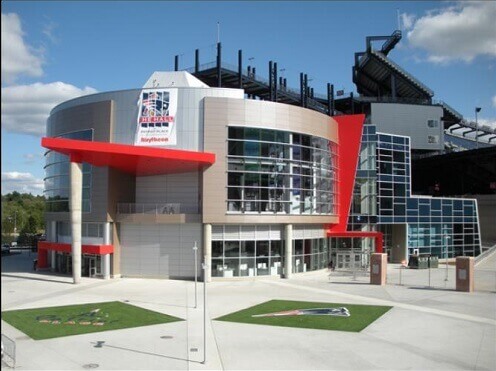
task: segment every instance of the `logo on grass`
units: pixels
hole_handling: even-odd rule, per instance
[[[57,315],[45,315],[37,316],[36,319],[39,323],[58,325],[62,324],[65,325],[102,326],[110,322],[108,320],[109,316],[107,313],[101,312],[99,308],[87,312],[76,315],[63,318]]]
[[[345,307],[340,307],[338,308],[321,308],[303,309],[299,309],[284,311],[269,313],[264,314],[252,315],[252,317],[272,317],[287,316],[291,316],[312,315],[310,316],[319,315],[323,315],[343,317],[349,317],[350,315],[349,310]]]

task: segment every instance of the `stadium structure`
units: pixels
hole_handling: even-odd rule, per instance
[[[300,89],[288,88],[286,78],[278,77],[277,63],[270,61],[268,79],[257,75],[254,65],[244,68],[241,49],[238,53],[238,66],[223,63],[221,43],[217,44],[217,61],[200,65],[200,53],[196,49],[194,68],[180,70],[177,55],[173,72],[154,72],[142,88],[94,94],[64,102],[53,109],[47,122],[47,136],[41,140],[46,150],[45,180],[47,240],[38,244],[38,268],[73,274],[76,283],[83,276],[110,278],[124,276],[175,278],[189,279],[199,273],[204,259],[206,280],[272,276],[288,278],[293,274],[325,268],[332,259],[337,269],[368,269],[371,252],[386,252],[390,262],[401,262],[413,254],[429,254],[444,258],[481,254],[481,225],[475,191],[487,192],[493,201],[495,132],[467,121],[446,103],[432,100],[435,93],[387,57],[402,36],[397,30],[391,36],[367,37],[365,51],[356,53],[352,74],[358,94],[338,97],[332,84],[327,84],[327,95],[315,94],[306,74],[300,73]],[[474,171],[466,192],[446,194],[445,178],[418,175],[418,184],[411,178],[433,159],[456,162],[465,160],[467,169],[482,158],[481,171]],[[378,41],[384,41],[378,50],[372,46]],[[496,238],[488,228],[488,241]]]

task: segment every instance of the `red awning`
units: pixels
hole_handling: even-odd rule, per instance
[[[85,162],[95,166],[107,166],[128,173],[140,176],[157,175],[161,174],[190,172],[205,167],[212,165],[215,161],[215,154],[211,153],[159,148],[138,146],[103,142],[85,141],[70,139],[43,137],[41,144],[45,148],[70,156],[71,161],[80,162]]]
[[[101,244],[97,245],[82,245],[82,254],[93,254],[100,255],[111,254],[115,251],[113,245],[106,245]],[[43,249],[52,250],[60,252],[71,253],[72,248],[71,244],[65,243],[59,243],[44,241],[38,241],[38,249]]]

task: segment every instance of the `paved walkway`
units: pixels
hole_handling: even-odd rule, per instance
[[[255,281],[231,281],[213,282],[207,285],[206,336],[206,361],[203,365],[203,283],[198,284],[198,306],[194,309],[194,282],[148,279],[119,279],[106,281],[84,278],[80,285],[72,285],[70,277],[31,272],[34,254],[24,253],[2,256],[2,311],[7,310],[118,300],[149,309],[184,318],[182,322],[36,341],[2,321],[2,333],[17,342],[17,368],[24,370],[76,370],[94,368],[104,370],[255,370],[412,370],[496,370],[496,261],[486,260],[476,268],[476,292],[471,294],[454,291],[454,268],[449,266],[428,270],[401,270],[397,264],[388,266],[388,286],[368,285],[368,277],[334,272],[329,278],[324,270],[294,276],[289,280],[267,278]],[[215,321],[217,317],[273,299],[279,299],[343,303],[393,305],[393,309],[359,333],[275,327]]]

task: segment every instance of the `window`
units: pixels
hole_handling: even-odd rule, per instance
[[[235,213],[275,213],[298,214],[335,214],[336,187],[333,186],[336,172],[335,163],[335,145],[324,138],[275,130],[228,127],[228,170],[227,211]]]
[[[437,120],[428,120],[427,123],[428,128],[437,128],[439,125],[439,121]]]
[[[45,182],[44,192],[47,200],[45,206],[45,211],[50,212],[69,212],[69,192],[70,188],[69,169],[69,160],[68,156],[52,151],[47,151],[45,155],[46,161],[44,184]],[[83,212],[90,212],[91,187],[91,165],[83,162],[83,195],[82,206]],[[93,129],[88,129],[69,133],[58,136],[60,138],[74,139],[81,140],[92,141],[93,135]]]
[[[439,136],[437,135],[429,135],[428,138],[428,143],[435,144],[439,143]]]

